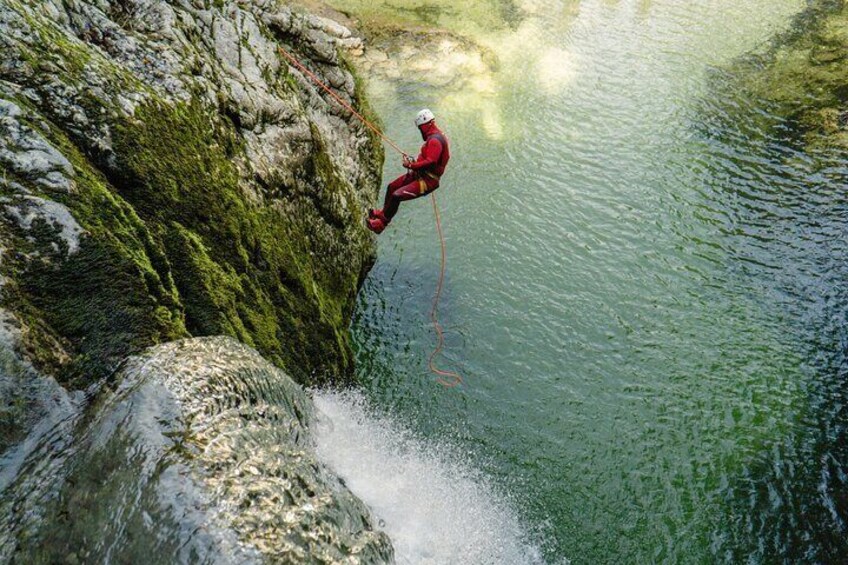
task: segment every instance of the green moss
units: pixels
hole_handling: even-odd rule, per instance
[[[208,335],[223,333],[233,336],[253,346],[254,342],[238,314],[238,305],[244,294],[239,275],[234,271],[214,262],[200,237],[177,223],[172,223],[164,238],[166,248],[170,256],[181,259],[174,266],[174,272],[180,293],[184,298],[189,330],[193,335]]]
[[[43,65],[49,63],[57,63],[63,65],[72,76],[79,76],[91,59],[91,53],[82,45],[71,40],[57,28],[55,24],[46,19],[34,19],[20,1],[14,0],[8,0],[8,6],[17,12],[35,32],[39,37],[35,45],[44,46],[43,50],[36,52],[28,50],[21,45],[22,50],[20,56],[27,61],[37,70]]]
[[[289,194],[288,211],[243,193],[234,161],[242,149],[228,123],[197,102],[173,106],[151,102],[114,130],[116,165],[105,179],[59,130],[43,132],[75,164],[77,192],[66,197],[50,196],[68,206],[86,232],[78,252],[66,260],[26,261],[5,266],[18,291],[5,294],[15,312],[25,312],[37,330],[31,343],[40,367],[53,371],[59,366],[62,380],[79,387],[110,372],[122,358],[149,345],[187,335],[228,334],[258,349],[264,356],[305,383],[345,380],[352,376],[352,357],[346,328],[369,244],[363,230],[350,230],[351,222],[358,227],[359,207],[340,204],[358,198],[353,189],[341,179],[314,129],[316,149],[296,175],[309,190],[276,187]],[[28,245],[48,245],[56,229],[45,225],[45,234],[32,243],[19,233],[18,246],[25,252]],[[70,354],[63,360],[47,346],[65,339]]]
[[[174,312],[156,300],[156,289],[151,288],[143,270],[126,253],[124,244],[113,240],[97,240],[89,238],[83,241],[80,250],[58,268],[45,264],[38,264],[30,270],[23,286],[37,308],[41,310],[50,326],[76,346],[76,356],[65,378],[77,386],[112,372],[123,358],[149,345],[185,336],[178,311]]]
[[[365,85],[362,78],[353,65],[345,56],[340,57],[340,63],[343,69],[350,73],[354,80],[354,102],[360,114],[382,131],[383,129],[383,124],[378,114],[374,111],[367,98]],[[377,170],[381,172],[383,160],[385,156],[382,141],[376,133],[369,128],[365,128],[372,143],[366,145],[364,150],[368,152],[368,160],[363,162],[371,165],[378,164]]]
[[[119,171],[111,176],[121,194],[145,221],[161,224],[167,221],[175,221],[183,225],[196,226],[199,232],[206,235],[204,241],[218,254],[223,255],[238,268],[248,264],[242,246],[236,244],[244,239],[246,208],[238,187],[238,174],[230,158],[237,149],[235,138],[219,124],[215,124],[197,103],[169,107],[153,102],[141,107],[136,113],[134,120],[119,125],[114,132],[114,147],[119,160]]]
[[[848,5],[841,1],[825,0],[814,3],[799,15],[791,31],[777,38],[767,52],[740,62],[734,70],[740,77],[747,90],[757,98],[771,102],[773,112],[782,117],[794,128],[799,139],[810,148],[830,146],[848,150]]]
[[[36,194],[59,202],[67,206],[86,233],[81,239],[80,250],[64,261],[66,250],[50,251],[56,228],[6,234],[19,252],[0,268],[10,282],[3,296],[3,305],[16,313],[26,326],[23,336],[23,348],[36,367],[76,386],[82,386],[111,372],[125,356],[151,344],[186,336],[180,300],[170,275],[166,257],[156,245],[143,222],[128,204],[117,197],[104,178],[58,128],[40,131],[70,160],[76,173],[74,194],[39,194],[36,186],[32,187]],[[29,123],[35,129],[40,129],[37,123]]]
[[[112,152],[95,146],[56,112],[48,95],[38,108],[20,103],[34,118],[31,123],[73,163],[76,191],[67,195],[47,194],[28,184],[34,194],[65,204],[85,232],[78,252],[66,258],[68,249],[55,249],[57,228],[37,221],[29,232],[8,234],[19,257],[0,266],[10,281],[2,303],[22,318],[31,330],[25,340],[29,359],[64,382],[81,387],[108,374],[123,357],[160,341],[191,335],[228,334],[252,346],[304,384],[352,379],[352,357],[347,327],[358,285],[372,259],[373,243],[361,223],[368,197],[339,173],[316,127],[312,129],[313,150],[299,169],[256,182],[245,169],[248,159],[238,129],[239,109],[223,98],[219,108],[194,100],[177,104],[167,104],[135,77],[88,44],[99,39],[82,34],[81,42],[17,0],[10,4],[32,29],[38,39],[18,44],[13,58],[25,61],[14,77],[43,93],[38,77],[50,76],[68,84],[79,84],[95,72],[110,86],[101,92],[83,87],[73,99],[98,129],[109,130]],[[378,187],[383,157],[380,140],[368,130],[371,143],[363,144],[358,156],[368,172],[359,182]],[[122,91],[142,93],[149,98],[130,118],[121,117],[109,95]],[[264,75],[284,97],[301,91],[283,64],[278,76]],[[364,114],[376,122],[357,77],[354,100]],[[130,7],[112,7],[131,26]],[[187,64],[188,72],[200,72],[199,58]],[[303,109],[293,99],[293,111],[303,117]]]
[[[317,146],[298,173],[299,185],[313,187],[302,193],[288,186],[269,187],[271,191],[288,195],[294,216],[242,192],[234,161],[242,150],[231,124],[196,101],[171,107],[153,102],[138,109],[134,118],[116,129],[114,140],[119,172],[110,178],[122,197],[130,202],[164,249],[178,293],[185,308],[186,327],[192,335],[227,334],[244,341],[304,383],[350,378],[352,365],[345,316],[351,309],[360,269],[352,269],[344,248],[321,247],[320,233],[329,229],[333,240],[342,241],[350,223],[358,220],[352,211],[337,204],[343,198],[356,199],[354,191],[338,177],[316,130],[312,132]],[[364,236],[359,249],[366,247]]]

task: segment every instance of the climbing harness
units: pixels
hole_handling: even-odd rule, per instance
[[[442,350],[444,346],[443,328],[438,321],[437,314],[439,302],[443,286],[446,269],[446,246],[441,224],[440,216],[434,192],[430,194],[433,208],[436,226],[440,242],[441,254],[441,264],[439,277],[430,315],[437,337],[437,345],[431,353],[428,360],[429,371],[439,376],[435,381],[445,387],[451,388],[463,383],[462,377],[458,373],[439,369],[434,364],[434,359]],[[346,102],[329,87],[303,65],[290,53],[280,46],[279,51],[286,59],[307,76],[338,103],[356,117],[405,159],[409,159],[409,155],[399,148],[397,144],[388,137],[378,128]],[[425,174],[438,179],[437,175],[427,172]],[[425,185],[422,178],[421,183],[422,189]]]

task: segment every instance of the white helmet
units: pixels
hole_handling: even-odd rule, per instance
[[[417,115],[415,119],[415,125],[419,127],[432,121],[436,118],[435,117],[432,111],[428,109],[422,109]]]

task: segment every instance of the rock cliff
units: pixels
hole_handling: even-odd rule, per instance
[[[313,455],[310,434],[312,402],[289,375],[302,385],[350,382],[353,377],[348,325],[358,287],[373,260],[374,245],[361,220],[380,183],[383,153],[378,139],[285,62],[278,49],[283,46],[363,113],[370,112],[343,52],[361,49],[361,41],[339,24],[270,0],[0,0],[0,455],[0,559],[45,562],[388,562],[393,558],[389,539],[373,529],[369,512]]]
[[[111,373],[123,358],[150,345],[188,336],[227,334],[251,346],[303,384],[350,381],[352,365],[347,326],[358,285],[373,258],[373,244],[360,220],[379,183],[384,152],[371,133],[285,63],[277,48],[283,45],[363,111],[369,112],[358,84],[340,52],[361,42],[336,22],[293,10],[277,1],[171,0],[0,0],[0,289],[0,335],[8,368],[0,381],[0,391],[24,390],[31,369],[54,377],[65,387],[78,390]],[[30,401],[24,393],[6,403],[0,414],[0,445],[13,440]]]

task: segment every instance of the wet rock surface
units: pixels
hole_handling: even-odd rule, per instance
[[[306,393],[286,375],[263,359],[257,352],[225,336],[182,340],[161,345],[129,359],[115,378],[114,387],[102,390],[87,411],[68,412],[61,434],[45,434],[32,450],[17,454],[19,466],[29,471],[9,480],[4,475],[0,535],[0,558],[36,562],[190,562],[375,563],[392,561],[392,548],[385,534],[374,531],[369,512],[326,467],[315,459],[311,430],[314,407]]]

